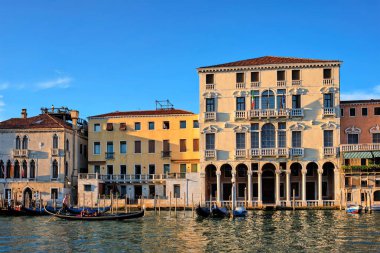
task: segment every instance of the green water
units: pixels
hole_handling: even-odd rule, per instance
[[[169,217],[169,212],[161,212],[160,217],[152,212],[147,212],[145,217],[138,220],[95,222],[52,220],[48,217],[0,217],[0,252],[7,252],[380,252],[380,213],[356,215],[349,215],[341,211],[320,211],[277,211],[273,212],[265,211],[258,211],[250,212],[247,218],[217,220],[193,218],[191,212],[179,212],[176,217]]]

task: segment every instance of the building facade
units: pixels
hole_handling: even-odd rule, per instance
[[[76,198],[77,177],[79,169],[85,170],[87,166],[87,123],[79,118],[79,112],[75,110],[69,110],[66,108],[56,108],[52,107],[51,109],[43,108],[40,115],[28,118],[26,109],[22,109],[21,118],[14,118],[0,122],[0,191],[2,198],[15,200],[17,202],[26,205],[30,205],[33,201],[37,201],[41,200],[45,202],[55,198],[58,202],[62,200],[65,194],[71,194],[74,203]]]
[[[346,196],[346,200],[348,204],[353,203],[367,205],[380,204],[380,112],[380,100],[358,100],[354,101],[341,101],[341,156],[342,170],[344,174],[344,189]]]
[[[199,148],[199,130],[198,115],[191,112],[169,108],[146,111],[115,112],[89,117],[89,174],[82,175],[82,185],[83,198],[90,200],[99,195],[108,195],[112,192],[122,198],[126,196],[130,199],[151,198],[158,196],[163,199],[170,195],[177,198],[182,197],[184,193],[189,194],[193,192],[199,192]]]
[[[290,206],[294,194],[295,206],[316,206],[337,205],[341,198],[338,148],[340,139],[339,99],[340,78],[339,73],[341,62],[334,60],[321,60],[267,56],[258,58],[198,68],[200,93],[200,154],[204,193],[207,199],[221,203],[231,198],[232,185],[234,186],[239,200],[247,199],[249,206],[260,206],[267,204],[282,206]]]

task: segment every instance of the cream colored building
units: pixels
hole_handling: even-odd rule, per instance
[[[281,206],[290,206],[294,191],[296,206],[330,206],[339,204],[341,196],[338,150],[340,138],[339,101],[340,78],[339,73],[341,62],[336,60],[322,60],[266,56],[258,58],[198,68],[200,88],[200,127],[201,175],[204,179],[203,193],[219,203],[230,200],[232,187],[234,183],[238,200],[247,199],[250,206],[261,206],[265,204]]]
[[[146,111],[115,112],[89,117],[89,173],[81,175],[80,197],[88,200],[93,199],[99,195],[108,195],[112,192],[123,198],[127,196],[131,199],[137,199],[141,197],[150,198],[157,196],[164,198],[170,195],[177,198],[200,191],[199,180],[193,178],[199,178],[199,136],[198,115],[191,112],[169,108]]]
[[[57,202],[61,202],[65,194],[70,193],[74,203],[76,197],[77,177],[79,170],[85,171],[87,167],[87,123],[79,118],[79,112],[65,108],[53,108],[49,109],[43,108],[41,114],[33,117],[27,117],[27,109],[22,109],[21,118],[14,118],[0,122],[0,191],[1,197],[6,199],[10,198],[20,203],[27,205],[40,198],[45,202],[55,198]]]

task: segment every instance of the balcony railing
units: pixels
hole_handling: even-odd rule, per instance
[[[337,154],[337,148],[335,147],[323,147],[323,152],[324,156],[336,156]]]
[[[272,156],[287,156],[288,154],[288,149],[286,148],[253,148],[255,149],[251,149],[250,152],[251,157]]]
[[[260,87],[260,82],[251,82],[251,88],[253,88]]]
[[[340,146],[342,152],[353,151],[367,151],[376,150],[380,150],[380,143],[367,143],[365,144],[343,144]]]
[[[277,81],[277,86],[280,87],[285,87],[286,85],[286,81],[284,80],[280,81]]]
[[[215,121],[216,119],[216,112],[205,112],[205,120],[208,121]]]
[[[287,117],[288,115],[288,110],[286,109],[256,109],[254,110],[250,110],[250,118],[262,118],[262,117],[267,118],[276,117],[274,118],[281,117]]]
[[[296,86],[300,86],[302,83],[302,81],[300,80],[292,80],[292,85]]]
[[[54,156],[59,156],[59,149],[57,148],[52,148],[51,151],[51,155]]]
[[[296,157],[303,157],[304,155],[304,148],[291,148],[289,154],[291,155],[289,156]]]
[[[206,90],[215,90],[215,84],[211,83],[206,83]]]
[[[125,174],[113,175],[103,175],[92,173],[94,174],[79,174],[79,179],[96,179],[96,177],[101,180],[108,182],[116,182],[125,183],[130,182],[128,183],[138,182],[136,183],[145,182],[162,181],[167,179],[169,175],[165,174],[139,174],[129,175]]]
[[[170,158],[171,156],[171,151],[162,151],[161,153],[161,157],[164,158]]]
[[[214,149],[210,150],[205,150],[205,158],[216,158],[216,150]]]
[[[247,112],[245,111],[235,111],[235,120],[243,120],[247,118]]]
[[[30,151],[27,149],[14,149],[13,152],[13,157],[21,157],[28,158],[29,156]]]
[[[235,152],[235,157],[238,158],[246,158],[247,154],[246,149],[236,149]]]
[[[240,83],[236,83],[236,88],[239,89],[244,89],[245,87],[245,83],[243,82],[238,82]]]
[[[106,152],[105,155],[105,159],[114,159],[114,152]]]
[[[289,112],[289,116],[292,117],[303,117],[304,115],[304,110],[301,108],[293,108],[295,109],[290,109]]]
[[[334,107],[325,107],[327,108],[323,108],[323,116],[334,116],[336,115],[336,111]]]
[[[328,86],[333,86],[334,84],[333,79],[323,79],[323,85]]]

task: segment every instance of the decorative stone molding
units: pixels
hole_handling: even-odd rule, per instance
[[[292,88],[294,89],[290,89],[289,92],[290,95],[303,95],[307,94],[308,90],[304,88]]]
[[[209,126],[203,129],[202,132],[204,134],[211,133],[215,133],[219,132],[219,128],[216,126],[213,125]]]
[[[322,94],[331,93],[338,93],[339,91],[340,90],[336,87],[324,87],[320,89],[320,91]]]
[[[203,97],[208,98],[218,98],[222,96],[218,93],[216,92],[205,92],[204,94],[203,92]]]
[[[345,133],[348,134],[361,134],[361,129],[354,126],[353,126],[351,127],[350,127],[346,129],[345,128]]]
[[[304,124],[300,123],[297,123],[293,125],[288,128],[292,131],[301,131],[305,130],[306,126]]]
[[[248,97],[250,96],[250,92],[248,91],[235,91],[234,93],[233,91],[233,96],[236,97]]]
[[[249,132],[250,128],[247,126],[240,125],[238,126],[237,126],[233,128],[234,132],[239,133],[244,133]]]
[[[370,131],[369,129],[370,133],[380,133],[380,127],[377,123],[377,125],[371,128],[370,127]]]
[[[322,130],[331,130],[338,129],[339,127],[339,125],[333,122],[330,121],[321,125]]]

